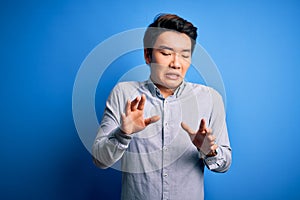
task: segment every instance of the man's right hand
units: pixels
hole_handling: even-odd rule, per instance
[[[144,119],[144,107],[146,100],[146,98],[144,94],[142,94],[141,97],[137,97],[132,101],[128,100],[126,104],[125,113],[122,113],[121,120],[121,130],[126,134],[130,135],[130,134],[138,132],[146,128],[149,124],[157,122],[160,118],[158,115],[148,118]]]

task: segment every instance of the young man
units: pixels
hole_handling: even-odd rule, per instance
[[[204,198],[203,179],[204,167],[216,172],[224,172],[229,169],[231,162],[231,150],[226,125],[224,108],[221,96],[216,91],[209,87],[184,81],[184,77],[191,63],[191,58],[197,35],[196,28],[189,22],[175,15],[165,14],[157,17],[146,31],[144,38],[144,50],[145,60],[151,69],[150,79],[144,82],[123,82],[115,86],[108,99],[99,131],[93,146],[93,154],[96,165],[102,168],[110,167],[120,159],[123,173],[122,180],[122,199],[135,199],[146,200],[169,199],[180,200],[185,199],[198,200]]]

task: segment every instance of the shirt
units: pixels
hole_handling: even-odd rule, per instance
[[[181,85],[175,90],[174,94],[166,98],[162,96],[158,88],[154,85],[152,80],[141,82],[123,82],[119,83],[115,86],[106,102],[106,106],[97,136],[92,149],[95,164],[101,168],[106,168],[111,166],[121,159],[122,181],[122,189],[121,198],[124,200],[157,200],[161,199],[165,200],[169,199],[174,200],[199,200],[204,199],[204,170],[205,166],[210,170],[217,172],[223,172],[227,171],[231,163],[231,150],[227,130],[225,118],[225,113],[222,98],[217,91],[209,87],[202,85],[183,81]],[[134,99],[143,94],[147,97],[144,109],[144,117],[147,118],[156,115],[160,115],[160,120],[148,126],[142,131],[129,135],[124,134],[119,127],[121,122],[121,114],[125,112],[126,101]],[[188,134],[181,128],[181,122],[184,122],[194,130],[198,131],[201,118],[206,120],[207,127],[212,129],[212,133],[216,136],[217,151],[217,155],[213,157],[206,157],[201,154],[191,140]]]

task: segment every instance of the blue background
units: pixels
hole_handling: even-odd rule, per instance
[[[298,152],[299,134],[299,101],[300,93],[298,76],[300,75],[299,38],[300,4],[296,1],[225,1],[183,0],[147,1],[142,0],[126,1],[48,1],[13,1],[1,1],[0,8],[0,54],[1,58],[0,73],[1,100],[0,107],[1,135],[0,142],[0,199],[119,199],[121,187],[121,173],[113,169],[103,170],[98,169],[93,165],[90,154],[84,147],[77,134],[72,117],[72,90],[77,71],[85,58],[94,47],[112,35],[129,29],[147,26],[156,14],[163,12],[175,13],[193,22],[199,29],[199,42],[209,53],[220,70],[226,89],[227,120],[233,151],[233,163],[230,171],[224,174],[216,174],[206,171],[206,199],[300,199],[300,176]],[[113,71],[107,71],[107,78],[100,81],[108,85],[102,96],[97,93],[97,109],[100,113],[109,90],[116,81]],[[126,59],[115,62],[121,64],[143,64],[139,54],[132,53]]]

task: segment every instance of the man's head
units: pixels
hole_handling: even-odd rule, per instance
[[[144,36],[144,54],[146,63],[150,65],[151,73],[150,79],[158,86],[160,90],[175,90],[181,83],[190,65],[192,52],[193,52],[197,35],[197,28],[195,27],[189,22],[175,15],[167,14],[157,16],[154,21],[147,29]]]
[[[175,31],[177,32],[186,34],[191,40],[191,47],[192,53],[194,49],[197,36],[197,28],[190,22],[176,15],[172,14],[161,14],[157,16],[156,16],[153,23],[150,24],[147,29],[145,33],[143,41],[144,43],[144,47],[147,51],[147,56],[151,58],[152,56],[152,51],[154,44],[156,41],[158,36],[162,33],[166,31]]]

